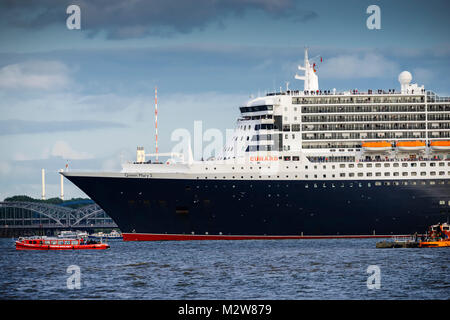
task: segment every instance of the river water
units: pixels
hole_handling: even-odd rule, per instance
[[[132,242],[110,241],[111,248],[106,250],[44,251],[16,251],[13,239],[0,239],[0,299],[290,299],[447,299],[450,295],[450,248],[415,248],[375,249],[376,239],[276,240],[164,242]]]

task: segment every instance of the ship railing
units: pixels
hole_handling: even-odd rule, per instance
[[[322,96],[345,95],[370,95],[374,96],[379,95],[402,95],[402,91],[397,91],[394,89],[383,90],[381,89],[376,90],[360,91],[356,89],[351,89],[347,91],[323,90],[312,91],[304,90],[291,90],[276,92],[272,92],[266,93],[266,96],[277,96],[281,95],[296,96]],[[421,95],[426,93],[425,89],[421,89],[416,92],[411,92],[411,95],[415,93]],[[443,102],[450,101],[450,99],[450,98],[443,97],[433,96],[433,99],[437,98],[442,99],[440,98],[449,99],[449,100],[442,100]]]
[[[444,159],[434,159],[424,158],[410,159],[406,158],[402,159],[397,158],[381,159],[369,159],[371,160],[361,158],[351,159],[336,159],[332,157],[322,156],[317,156],[315,159],[312,155],[310,160],[308,157],[308,161],[315,163],[341,162],[359,162],[369,163],[392,162],[409,162],[432,161],[450,161],[450,158]]]
[[[439,96],[435,93],[432,91],[427,91],[427,101],[430,102],[450,102],[450,97]]]
[[[394,237],[391,239],[395,242],[401,243],[405,243],[416,242],[418,238],[419,237],[411,236],[406,237],[404,236],[401,237],[399,236],[395,237]]]
[[[414,159],[406,158],[399,158],[379,159],[364,159],[362,158],[357,160],[360,162],[410,162],[429,161],[450,161],[450,158],[444,159],[436,158],[438,159],[430,158],[418,158]]]

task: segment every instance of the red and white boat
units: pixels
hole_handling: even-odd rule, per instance
[[[80,238],[79,239],[67,238],[34,237],[29,237],[25,238],[21,237],[16,242],[16,250],[73,250],[90,249],[99,250],[108,249],[110,246],[106,243],[99,242]]]

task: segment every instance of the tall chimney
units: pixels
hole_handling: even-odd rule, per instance
[[[64,195],[63,180],[64,178],[62,174],[60,174],[60,196],[61,200],[64,200]],[[60,173],[64,172],[63,171],[63,169],[60,169]]]
[[[42,200],[43,200],[47,199],[45,197],[45,169],[42,169],[41,173],[42,171]]]
[[[156,155],[155,159],[157,163],[158,161],[158,135],[157,118],[158,113],[157,104],[157,87],[155,87],[155,147]]]

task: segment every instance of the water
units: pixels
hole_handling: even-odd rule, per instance
[[[0,239],[0,299],[308,299],[448,299],[450,292],[450,248],[402,249],[375,249],[376,239],[297,240],[261,241],[137,242],[110,241],[111,249],[105,251],[89,250],[61,251],[16,251],[12,239]],[[69,265],[79,265],[81,273],[81,289],[67,289],[67,279],[72,275],[66,272]],[[367,278],[372,274],[366,273],[369,265],[377,265],[381,272],[380,289],[367,289]]]

